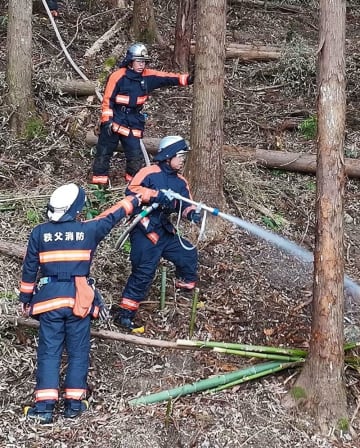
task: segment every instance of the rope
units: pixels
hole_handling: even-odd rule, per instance
[[[74,61],[69,53],[61,36],[58,29],[54,19],[48,6],[46,0],[42,0],[42,2],[55,32],[56,36],[65,55],[70,64],[83,80],[90,81],[87,77],[81,70],[77,64]],[[142,139],[140,139],[140,146],[142,151],[146,166],[150,166],[150,162],[148,154]],[[103,98],[99,90],[95,87],[95,93],[98,99],[102,102]]]

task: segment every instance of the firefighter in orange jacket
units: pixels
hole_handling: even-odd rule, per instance
[[[89,407],[86,399],[90,346],[90,318],[107,317],[107,310],[99,294],[90,281],[89,276],[92,259],[99,243],[123,217],[132,213],[139,203],[138,197],[125,198],[91,221],[80,221],[75,219],[85,205],[85,190],[72,183],[58,188],[51,194],[47,213],[49,221],[35,227],[31,232],[23,265],[19,299],[24,314],[38,319],[40,324],[37,357],[37,367],[35,397],[35,406],[24,408],[27,418],[37,420],[41,423],[52,423],[55,404],[59,397],[59,375],[62,353],[65,346],[68,357],[68,363],[65,380],[65,403],[64,418],[74,418]]]
[[[201,214],[197,212],[195,206],[185,201],[170,200],[162,190],[170,189],[186,198],[191,199],[190,189],[186,179],[180,173],[184,166],[185,158],[189,148],[185,140],[179,136],[167,136],[160,140],[158,152],[153,159],[157,165],[142,168],[134,177],[127,188],[126,194],[141,194],[142,199],[145,204],[158,204],[157,208],[138,223],[130,233],[131,248],[130,259],[132,266],[132,270],[124,289],[120,303],[120,310],[114,318],[114,323],[127,330],[136,332],[139,327],[134,321],[139,306],[146,296],[152,282],[161,257],[172,262],[175,266],[176,279],[175,286],[188,291],[194,289],[197,279],[198,254],[196,248],[187,240],[179,235],[171,221],[170,216],[176,212],[184,218],[198,225],[201,221]]]
[[[152,91],[159,88],[173,86],[186,86],[193,83],[192,77],[188,74],[167,73],[146,68],[146,64],[150,59],[145,45],[141,43],[135,43],[129,47],[119,69],[113,72],[108,79],[105,90],[102,105],[100,133],[96,149],[96,154],[93,165],[92,184],[107,185],[111,158],[120,141],[124,150],[126,161],[125,178],[128,182],[145,163],[140,140],[143,136],[146,116],[141,112]]]

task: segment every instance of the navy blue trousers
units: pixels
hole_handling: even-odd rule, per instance
[[[93,165],[93,175],[98,176],[109,175],[110,166],[110,162],[113,154],[116,150],[120,141],[124,151],[126,160],[125,172],[131,176],[134,176],[139,169],[145,165],[144,159],[140,144],[140,139],[134,136],[131,132],[127,137],[116,133],[111,133],[109,136],[106,126],[102,125],[100,131],[98,142],[96,148],[96,153]]]
[[[74,315],[71,308],[62,308],[51,311],[39,315],[40,328],[39,331],[39,343],[37,353],[36,391],[46,389],[59,389],[59,377],[62,354],[65,348],[68,356],[68,362],[64,385],[65,389],[87,389],[87,378],[89,366],[90,346],[90,326],[91,320],[90,315],[84,318],[80,318]],[[56,400],[45,400],[51,402]]]
[[[158,265],[161,257],[173,263],[176,269],[176,277],[187,282],[192,282],[197,280],[197,274],[198,256],[197,249],[187,250],[182,246],[179,240],[179,236],[170,233],[163,230],[157,244],[153,244],[140,229],[136,229],[130,234],[131,248],[130,259],[132,266],[132,271],[129,277],[123,293],[124,297],[140,302],[144,300],[152,283]],[[190,249],[191,243],[182,238],[182,243]]]

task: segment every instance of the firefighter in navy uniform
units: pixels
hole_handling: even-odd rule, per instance
[[[122,218],[132,213],[134,208],[140,204],[137,196],[126,197],[91,221],[79,221],[75,219],[85,205],[85,191],[74,183],[58,187],[52,194],[47,208],[48,222],[36,226],[31,232],[23,265],[19,299],[22,305],[23,314],[38,319],[40,324],[37,357],[37,367],[35,397],[35,406],[25,408],[26,418],[35,419],[42,423],[51,423],[53,419],[53,411],[59,396],[59,374],[63,349],[67,351],[68,363],[65,380],[65,404],[64,417],[74,418],[89,407],[86,398],[90,348],[90,328],[91,318],[107,318],[107,308],[88,277],[95,250],[100,242]]]
[[[169,218],[172,213],[177,212],[184,218],[198,224],[201,220],[201,214],[196,212],[195,206],[188,203],[170,199],[161,189],[169,189],[187,198],[191,199],[188,183],[184,177],[179,173],[183,168],[186,153],[189,149],[185,140],[179,136],[167,136],[160,141],[158,152],[153,159],[158,164],[142,168],[134,177],[127,187],[126,194],[141,194],[142,202],[146,204],[158,203],[160,206],[139,222],[130,233],[131,249],[130,257],[132,270],[124,289],[120,303],[120,310],[114,317],[114,324],[131,331],[136,331],[139,327],[133,322],[140,303],[144,300],[153,280],[159,262],[161,257],[172,262],[176,269],[176,287],[191,290],[196,286],[198,257],[196,248],[192,246],[190,242],[179,236]]]
[[[118,69],[109,76],[105,89],[102,105],[100,132],[93,164],[93,174],[91,182],[94,184],[107,185],[111,158],[120,141],[124,150],[126,161],[125,178],[128,182],[145,163],[140,140],[143,136],[145,124],[145,116],[141,111],[151,92],[162,87],[177,86],[186,86],[193,83],[193,78],[188,74],[179,74],[153,70],[146,67],[146,63],[150,60],[146,47],[141,43],[135,43],[128,48],[125,58],[121,63]]]

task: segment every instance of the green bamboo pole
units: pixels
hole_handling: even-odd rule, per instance
[[[259,358],[271,360],[276,360],[286,362],[296,362],[304,359],[299,357],[294,357],[267,353],[263,353],[247,351],[236,350],[219,347],[213,347],[213,351],[222,353],[235,355],[247,357],[252,358]]]
[[[346,351],[350,350],[354,348],[360,347],[360,342],[348,342],[346,343],[345,343],[344,347],[344,351]]]
[[[190,321],[189,328],[189,339],[191,339],[193,335],[195,325],[197,308],[199,292],[199,288],[195,288],[193,294],[192,301],[192,305]]]
[[[293,362],[281,364],[277,367],[257,373],[251,376],[243,377],[239,379],[217,387],[208,391],[210,393],[214,393],[219,392],[223,390],[243,383],[252,380],[268,375],[273,374],[279,371],[289,368],[296,367],[303,364],[303,360],[298,362]]]
[[[161,275],[161,287],[160,306],[160,310],[162,310],[165,308],[166,292],[166,266],[162,266]]]
[[[202,391],[215,388],[223,384],[228,384],[228,383],[244,377],[248,377],[256,374],[262,371],[268,371],[282,364],[278,362],[268,362],[266,363],[260,364],[233,372],[198,381],[194,383],[185,385],[175,388],[148,395],[133,399],[128,402],[130,406],[137,406],[143,404],[145,405],[159,402]]]
[[[188,346],[194,346],[202,348],[209,348],[220,347],[230,349],[248,351],[267,353],[283,354],[286,355],[298,357],[306,357],[308,353],[304,350],[300,349],[292,349],[280,347],[262,346],[251,345],[234,343],[230,343],[211,341],[194,341],[179,339],[176,342],[177,345]]]

